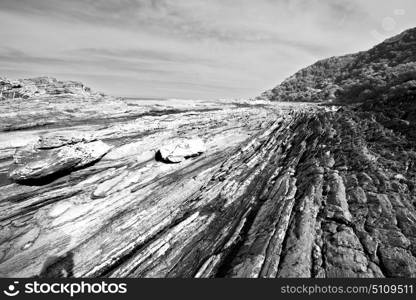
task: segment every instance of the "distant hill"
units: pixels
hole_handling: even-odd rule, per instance
[[[80,82],[76,81],[60,81],[54,78],[45,76],[41,77],[37,77],[28,79],[11,80],[4,78],[0,78],[0,100],[23,98],[24,99],[28,99],[33,97],[50,96],[65,95],[88,96],[96,94],[91,89]]]
[[[264,100],[279,101],[332,102],[336,101],[346,103],[364,102],[374,100],[384,100],[401,95],[415,95],[416,91],[416,28],[413,28],[385,41],[369,50],[353,54],[325,59],[301,70],[284,81],[279,85],[272,89],[263,93],[259,98]]]

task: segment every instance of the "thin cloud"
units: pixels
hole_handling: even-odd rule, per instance
[[[212,63],[213,60],[206,59],[180,53],[176,53],[172,51],[166,51],[143,49],[128,49],[106,48],[81,48],[79,49],[67,51],[67,54],[82,56],[97,57],[117,59],[121,59],[146,60],[162,62],[187,62]]]

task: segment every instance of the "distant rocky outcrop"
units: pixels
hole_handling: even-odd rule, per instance
[[[0,99],[12,99],[21,98],[28,99],[28,98],[52,95],[81,95],[85,96],[93,93],[90,88],[84,85],[83,83],[75,81],[60,81],[51,77],[35,77],[37,78],[21,79],[12,81],[5,78],[0,78]]]

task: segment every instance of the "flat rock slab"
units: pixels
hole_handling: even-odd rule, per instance
[[[81,143],[87,143],[96,140],[96,139],[92,133],[88,133],[73,131],[62,131],[58,132],[48,133],[41,136],[37,145],[38,149],[46,149],[57,148],[66,145]]]
[[[39,142],[29,145],[17,150],[14,156],[14,163],[9,172],[9,178],[18,182],[32,180],[37,180],[60,173],[66,173],[86,166],[100,159],[110,150],[110,146],[101,141],[87,142],[81,142],[62,146],[54,148],[44,148],[45,140],[41,138]],[[48,142],[49,145],[58,145],[58,142]],[[61,140],[61,144],[66,143]]]

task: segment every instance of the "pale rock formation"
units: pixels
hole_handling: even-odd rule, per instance
[[[191,139],[175,139],[168,142],[162,146],[159,150],[160,157],[163,161],[173,163],[178,163],[188,158],[200,155],[201,154],[206,151],[206,147],[204,141],[199,138],[195,138]]]

